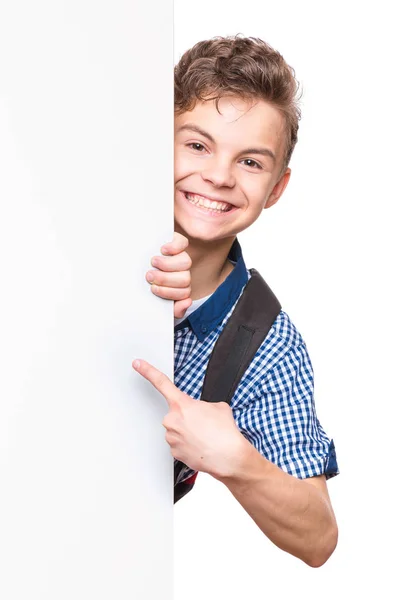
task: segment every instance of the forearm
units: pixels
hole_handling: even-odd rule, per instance
[[[223,482],[267,537],[280,548],[299,558],[311,566],[316,567],[321,566],[331,555],[337,543],[337,527],[333,511],[326,490],[322,491],[311,482],[298,479],[286,473],[260,455],[258,451],[245,440],[246,444],[238,459],[233,474],[229,476],[216,478]]]

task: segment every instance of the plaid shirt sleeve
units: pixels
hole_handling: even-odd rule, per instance
[[[253,385],[249,389],[248,399],[243,398],[242,406],[235,404],[233,408],[234,417],[241,431],[263,456],[288,473],[301,479],[318,475],[325,474],[327,479],[339,474],[333,441],[328,438],[316,415],[314,396],[314,382],[312,365],[304,341],[299,337],[298,344],[293,344],[284,352],[279,353],[280,359],[267,366],[266,370],[261,370]],[[246,376],[251,378],[251,372]]]

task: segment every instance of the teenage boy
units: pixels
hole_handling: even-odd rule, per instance
[[[164,375],[145,361],[134,360],[133,367],[156,387],[167,400],[169,411],[163,422],[167,441],[176,460],[185,463],[178,479],[193,482],[198,471],[206,472],[224,483],[269,539],[279,547],[314,567],[321,566],[331,555],[337,543],[337,526],[325,481],[338,473],[334,446],[325,433],[316,416],[313,392],[313,371],[304,341],[286,313],[281,311],[236,389],[230,404],[199,402],[206,368],[214,346],[251,276],[244,263],[237,234],[251,225],[265,209],[275,204],[284,192],[291,174],[288,164],[297,139],[299,112],[296,98],[297,86],[293,71],[278,53],[260,39],[235,36],[201,41],[184,54],[175,69],[175,234],[173,242],[160,248],[163,256],[153,257],[152,264],[157,269],[147,272],[147,278],[155,295],[175,301],[175,385]]]

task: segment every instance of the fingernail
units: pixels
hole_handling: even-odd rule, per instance
[[[148,272],[146,275],[146,278],[149,283],[153,283],[153,274],[152,272]]]
[[[156,265],[157,261],[155,258],[152,258],[151,262],[152,266],[158,266]]]
[[[134,367],[137,371],[140,367],[140,361],[136,359],[133,364]]]

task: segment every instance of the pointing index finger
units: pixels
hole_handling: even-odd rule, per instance
[[[137,359],[132,362],[132,365],[135,370],[152,384],[165,398],[170,408],[174,402],[181,401],[186,395],[178,389],[168,377],[146,361]]]

